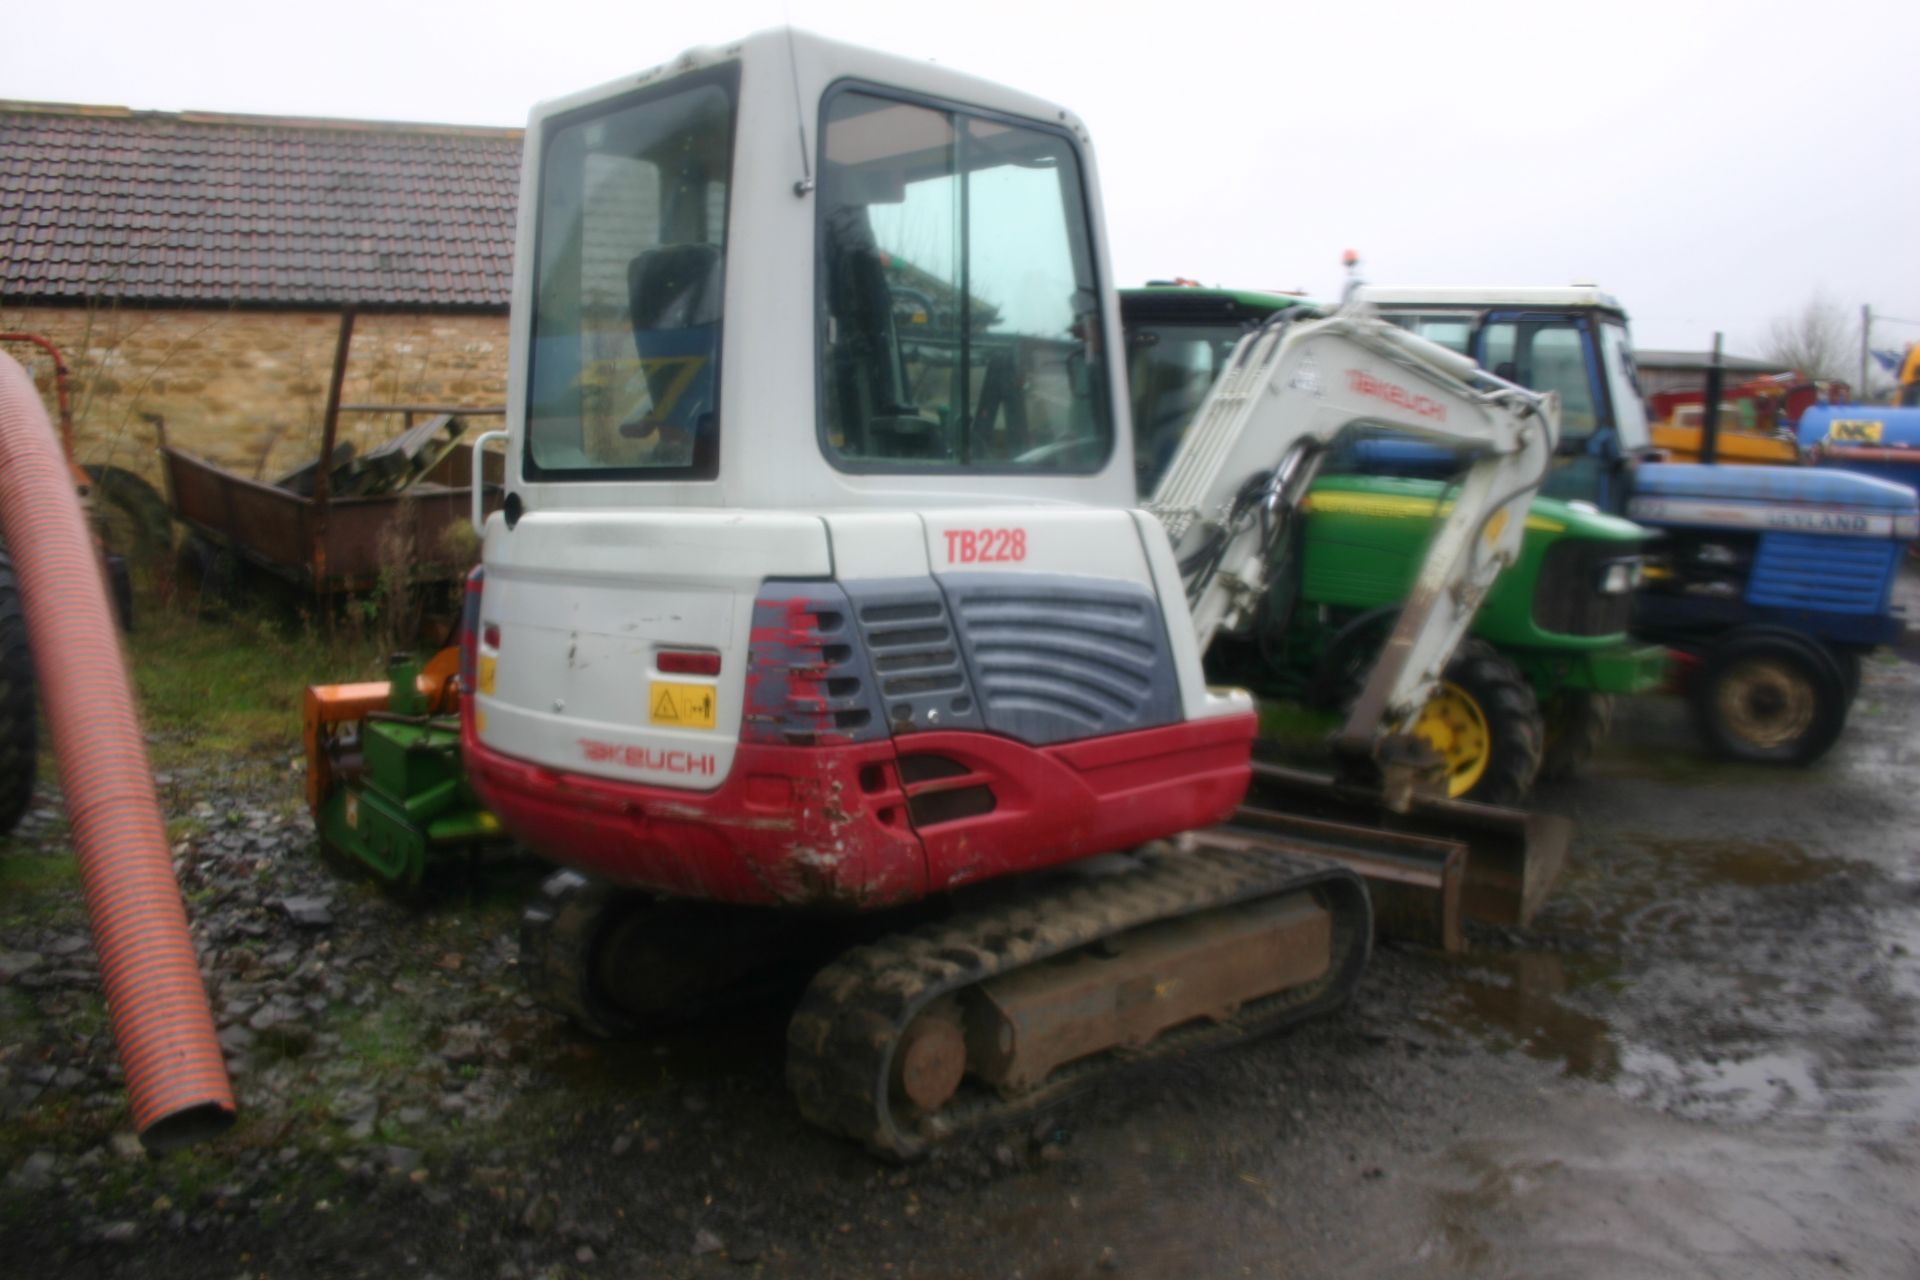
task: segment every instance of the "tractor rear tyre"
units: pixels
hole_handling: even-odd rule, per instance
[[[1528,796],[1542,765],[1544,730],[1539,704],[1531,686],[1512,663],[1484,641],[1463,640],[1437,689],[1414,725],[1414,734],[1433,746],[1447,766],[1447,796],[1496,805],[1518,805]]]
[[[1834,744],[1845,725],[1849,701],[1847,676],[1829,651],[1815,641],[1779,629],[1736,631],[1708,652],[1691,682],[1689,697],[1697,729],[1711,748],[1725,758],[1747,762],[1811,764]]]
[[[32,802],[37,766],[36,685],[26,626],[10,556],[0,550],[0,834],[11,832]]]
[[[1862,655],[1858,650],[1829,648],[1829,652],[1840,670],[1845,688],[1848,708],[1856,699],[1861,685],[1863,661]]]
[[[1613,696],[1585,690],[1563,690],[1549,699],[1543,708],[1545,735],[1539,778],[1548,781],[1570,778],[1583,769],[1610,730],[1616,704]]]

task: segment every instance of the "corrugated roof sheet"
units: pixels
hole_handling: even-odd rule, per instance
[[[105,299],[151,303],[304,306],[362,305],[433,309],[505,309],[509,297],[521,138],[519,130],[148,112],[0,102],[0,298],[12,302]]]

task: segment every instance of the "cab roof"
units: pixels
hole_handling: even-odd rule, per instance
[[[1302,296],[1250,290],[1184,285],[1150,285],[1119,290],[1123,316],[1184,317],[1234,319],[1258,319],[1297,305],[1313,305]]]
[[[794,78],[799,94],[795,102],[816,102],[830,80],[847,75],[876,84],[965,102],[972,106],[1036,120],[1058,122],[1085,139],[1085,128],[1077,116],[1059,104],[924,60],[895,55],[822,37],[796,28],[778,26],[723,44],[690,48],[668,62],[534,106],[530,128],[537,128],[544,119],[619,96],[642,86],[733,60]],[[810,131],[813,121],[809,113],[802,131]]]
[[[1612,295],[1592,285],[1499,287],[1480,286],[1400,287],[1364,285],[1358,296],[1378,308],[1428,307],[1445,308],[1541,307],[1561,309],[1587,307],[1613,311],[1625,317],[1624,306]]]

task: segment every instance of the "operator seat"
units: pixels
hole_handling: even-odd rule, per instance
[[[938,422],[922,415],[906,398],[904,375],[885,258],[875,241],[864,207],[842,206],[826,218],[827,301],[837,332],[831,355],[830,375],[835,382],[833,403],[849,454],[862,459],[928,460],[946,457],[947,448]]]
[[[630,261],[627,272],[631,326],[650,402],[642,419],[621,426],[622,434],[641,439],[665,428],[657,465],[709,465],[716,459],[713,420],[723,294],[723,253],[718,245],[694,242],[649,248]]]

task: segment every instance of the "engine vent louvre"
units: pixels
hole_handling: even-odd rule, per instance
[[[872,740],[886,735],[874,684],[863,650],[856,642],[847,595],[837,584],[816,582],[769,582],[755,600],[741,737],[743,741],[799,746]]]
[[[893,734],[932,729],[981,729],[982,724],[961,649],[953,629],[945,597],[931,578],[852,582],[847,588],[863,641],[873,669],[885,721]]]
[[[1181,716],[1178,691],[1158,601],[1145,587],[1130,583],[1092,584],[1086,580],[1032,575],[952,575],[946,584],[958,620],[961,642],[978,687],[988,729],[1039,745],[1174,723]]]

